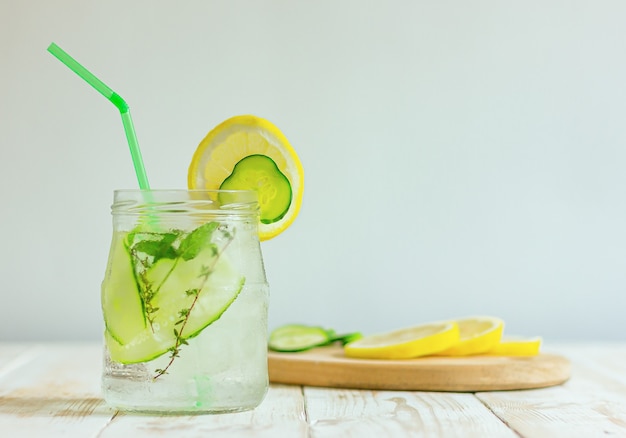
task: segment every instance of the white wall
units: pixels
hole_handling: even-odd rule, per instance
[[[270,119],[282,129],[299,153],[306,171],[306,193],[300,217],[286,233],[262,245],[272,294],[270,326],[296,321],[370,333],[432,320],[474,314],[493,314],[506,319],[508,333],[542,335],[546,339],[625,339],[626,279],[626,3],[618,0],[444,1],[165,1],[0,1],[0,185],[3,250],[0,254],[0,340],[101,339],[99,288],[105,266],[111,230],[109,211],[113,189],[137,187],[119,115],[113,106],[45,51],[53,40],[89,68],[129,102],[153,188],[185,188],[187,165],[198,143],[213,126],[234,114],[251,113]]]

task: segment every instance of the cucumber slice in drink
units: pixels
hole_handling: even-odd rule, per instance
[[[111,336],[106,338],[111,360],[126,364],[149,361],[165,353],[176,346],[178,337],[184,340],[197,336],[202,330],[215,321],[225,312],[241,291],[245,280],[238,272],[234,270],[224,255],[217,257],[213,248],[208,248],[191,260],[175,259],[159,259],[146,273],[146,278],[153,286],[156,292],[151,304],[154,310],[145,328],[129,342],[121,343]]]
[[[184,337],[190,337],[196,334],[210,323],[218,319],[239,293],[244,283],[244,278],[238,275],[223,256],[216,260],[210,250],[189,261],[165,259],[158,261],[147,274],[147,278],[157,281],[164,278],[159,289],[153,301],[153,305],[159,309],[155,314],[153,324],[162,330],[170,325],[173,319],[177,321],[181,319],[181,312],[191,309],[184,328],[180,326]],[[206,277],[201,274],[208,269],[212,270]],[[196,300],[196,290],[198,291]]]
[[[101,301],[106,329],[110,336],[123,345],[129,342],[146,328],[146,319],[136,280],[134,274],[130,255],[124,241],[125,233],[114,238],[112,252],[108,267],[110,275],[105,276],[105,280],[102,284],[101,295]]]
[[[294,324],[278,327],[271,333],[269,338],[268,347],[272,350],[280,352],[295,352],[307,350],[312,348],[329,344],[332,340],[333,333],[319,327]]]

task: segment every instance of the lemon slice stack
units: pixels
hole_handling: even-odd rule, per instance
[[[500,318],[488,316],[473,316],[453,320],[423,324],[418,326],[363,337],[346,345],[344,351],[346,356],[356,358],[383,359],[406,359],[432,355],[441,356],[464,356],[479,355],[518,356],[531,356],[539,353],[541,338],[503,337],[504,323]]]

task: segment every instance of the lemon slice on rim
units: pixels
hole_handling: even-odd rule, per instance
[[[458,325],[452,321],[434,322],[413,327],[393,331],[381,334],[370,335],[349,343],[344,348],[345,355],[349,357],[377,359],[406,359],[433,354],[446,349],[457,343],[460,337]]]
[[[486,316],[479,316],[477,317],[469,317],[455,320],[460,330],[460,342],[448,349],[439,353],[439,355],[454,356],[463,356],[484,353],[495,347],[501,340],[504,326],[504,322],[498,318]]]
[[[192,158],[188,172],[188,185],[189,189],[226,190],[255,190],[258,194],[260,207],[259,240],[267,240],[278,235],[292,224],[300,210],[304,187],[304,172],[299,158],[287,139],[277,127],[267,120],[251,115],[242,115],[227,119],[210,131],[198,146]]]
[[[528,338],[513,336],[504,336],[498,344],[484,354],[490,355],[505,356],[534,356],[539,354],[542,341],[540,337]]]

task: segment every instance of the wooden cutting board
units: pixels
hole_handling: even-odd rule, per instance
[[[428,357],[404,360],[385,360],[355,359],[345,357],[341,346],[328,346],[297,353],[285,353],[269,352],[268,359],[270,381],[276,383],[329,387],[361,389],[394,390],[444,391],[467,392],[522,389],[546,387],[561,384],[570,377],[570,362],[562,356],[544,353],[531,357],[508,357],[486,356],[454,357]]]

